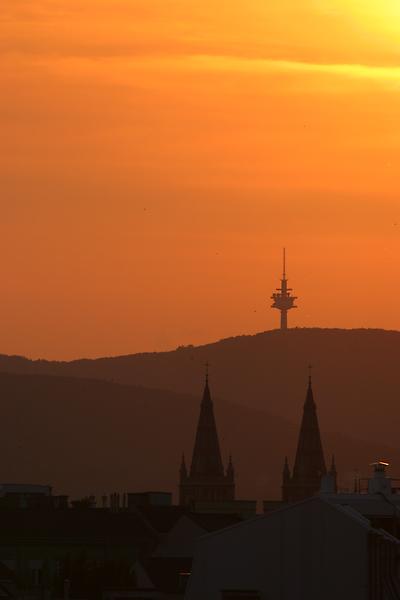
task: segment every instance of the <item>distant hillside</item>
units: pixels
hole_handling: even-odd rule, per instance
[[[53,484],[58,492],[70,493],[75,496],[92,493],[98,495],[115,491],[137,491],[156,489],[176,491],[178,472],[182,449],[190,460],[202,389],[195,397],[168,391],[152,390],[107,382],[59,377],[0,374],[1,405],[0,434],[0,482],[40,482]],[[282,466],[285,454],[293,457],[298,429],[289,422],[254,408],[236,405],[216,399],[215,407],[224,458],[232,451],[237,471],[239,497],[260,499],[279,496]],[[383,447],[380,443],[356,442],[340,434],[330,433],[325,423],[322,431],[327,455],[336,450],[341,482],[351,487],[354,467],[360,467],[364,475],[368,474],[368,463],[376,457],[387,456],[400,465],[400,450]]]
[[[322,426],[342,433],[350,437],[399,447],[398,424],[400,417],[400,333],[380,330],[294,329],[283,334],[279,331],[271,331],[252,336],[243,336],[224,340],[201,347],[186,347],[170,352],[67,362],[29,361],[23,358],[0,356],[0,370],[17,373],[34,373],[93,378],[174,391],[181,393],[198,394],[202,384],[204,364],[207,360],[211,363],[211,381],[215,395],[225,400],[266,411],[288,420],[297,425],[300,417],[305,390],[308,363],[314,364],[315,391]]]

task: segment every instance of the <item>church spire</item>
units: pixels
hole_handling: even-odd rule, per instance
[[[307,481],[320,481],[321,477],[326,474],[326,468],[321,439],[316,406],[314,399],[312,383],[312,376],[310,372],[306,399],[304,405],[303,416],[298,443],[293,475],[297,479]]]
[[[311,367],[310,368],[306,398],[304,404],[302,421],[299,435],[294,467],[291,478],[283,481],[283,497],[290,501],[298,501],[317,494],[320,490],[322,478],[326,475],[327,471],[322,445],[315,401],[313,391]]]
[[[220,448],[209,382],[209,367],[207,363],[206,368],[205,384],[202,398],[190,471],[187,474],[185,462],[183,458],[180,474],[180,505],[185,506],[191,506],[193,510],[205,504],[227,502],[232,502],[235,498],[235,474],[232,460],[230,456],[226,474],[222,461]]]
[[[313,394],[312,381],[312,368],[313,368],[310,364],[308,368],[309,369],[308,384],[307,392],[306,397],[305,404],[304,406],[312,407],[313,405],[315,408],[315,403]]]
[[[190,476],[224,476],[224,471],[214,413],[213,403],[211,397],[209,382],[209,367],[207,363],[206,368],[206,373],[205,384],[201,406],[190,472]]]

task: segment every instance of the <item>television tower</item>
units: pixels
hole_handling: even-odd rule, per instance
[[[291,295],[292,288],[288,288],[288,281],[286,275],[286,248],[283,251],[283,276],[281,282],[281,287],[273,294],[271,298],[274,301],[271,308],[275,308],[281,311],[281,330],[287,330],[288,326],[288,320],[287,315],[288,311],[294,308],[297,308],[294,303],[297,299],[297,297]]]

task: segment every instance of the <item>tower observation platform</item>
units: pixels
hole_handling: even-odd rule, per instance
[[[297,297],[292,294],[293,289],[288,287],[288,280],[286,276],[286,251],[284,248],[283,255],[283,276],[281,280],[281,287],[277,289],[271,298],[273,301],[272,307],[281,311],[281,324],[280,326],[281,330],[287,330],[288,326],[288,311],[297,307],[295,304]]]

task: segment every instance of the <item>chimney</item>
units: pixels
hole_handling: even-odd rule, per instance
[[[368,484],[368,494],[375,494],[382,493],[391,494],[392,492],[392,486],[391,479],[386,476],[386,470],[390,463],[379,461],[372,464],[373,468],[373,476],[369,479]]]

